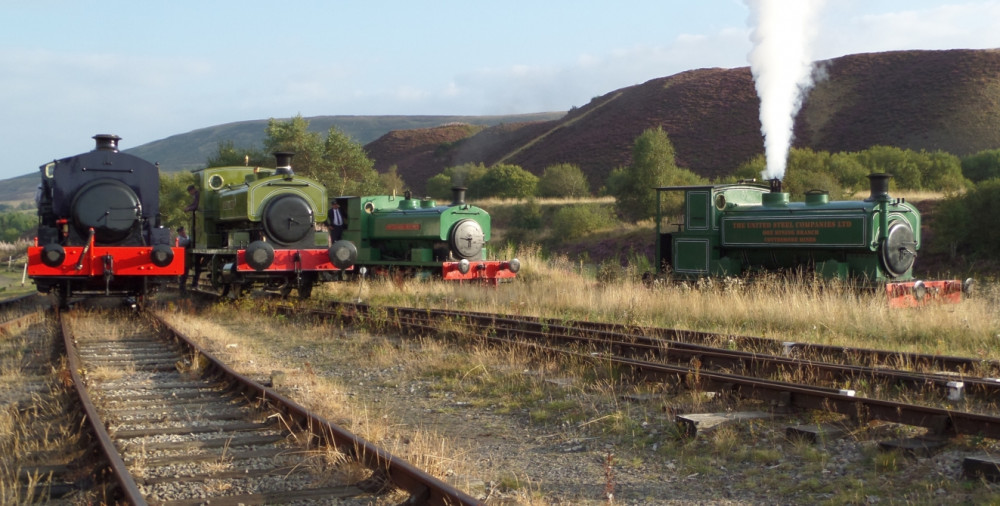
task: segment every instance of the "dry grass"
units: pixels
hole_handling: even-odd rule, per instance
[[[995,310],[1000,299],[1000,286],[993,282],[979,283],[976,296],[956,305],[932,305],[918,309],[890,309],[884,294],[858,290],[840,283],[819,280],[778,278],[710,280],[695,284],[661,284],[651,288],[644,285],[635,273],[624,271],[619,279],[608,282],[596,282],[580,265],[565,257],[542,259],[536,249],[509,253],[520,258],[523,266],[518,281],[487,290],[477,285],[408,282],[401,286],[380,281],[366,281],[360,290],[361,297],[372,304],[435,307],[633,324],[769,337],[789,341],[1000,359],[1000,317]],[[323,287],[326,296],[338,300],[350,300],[359,295],[358,284],[330,284]]]
[[[290,321],[280,316],[253,311],[234,311],[230,305],[216,305],[201,317],[170,311],[162,312],[166,319],[186,331],[212,353],[236,369],[266,383],[273,377],[281,377],[278,389],[317,413],[433,474],[443,476],[457,468],[453,457],[461,452],[452,448],[447,438],[418,427],[402,427],[392,407],[375,399],[356,398],[352,386],[330,372],[352,368],[351,360],[371,361],[364,367],[391,367],[414,368],[405,374],[419,375],[419,365],[404,358],[409,352],[379,336],[335,330],[318,322],[314,325]],[[414,346],[425,344],[443,349],[439,343],[415,342]],[[324,457],[323,461],[339,460],[335,455]],[[248,299],[240,302],[251,306],[257,302]]]
[[[630,384],[622,372],[590,361],[555,360],[518,349],[479,346],[475,339],[444,331],[439,338],[398,339],[389,332],[364,332],[294,321],[262,311],[253,299],[233,306],[220,305],[197,317],[179,311],[169,318],[191,323],[213,353],[264,379],[274,370],[284,370],[287,390],[293,398],[436,475],[448,478],[467,491],[466,476],[490,477],[490,488],[527,505],[552,502],[547,483],[523,469],[484,463],[483,449],[463,448],[483,443],[479,434],[463,434],[463,419],[468,410],[527,421],[536,433],[575,434],[604,439],[614,446],[614,474],[602,478],[617,497],[623,468],[642,469],[667,465],[675,480],[732,478],[719,470],[721,464],[747,469],[731,483],[734,490],[776,490],[785,498],[801,496],[800,485],[813,494],[830,494],[862,478],[853,471],[846,478],[788,481],[804,469],[819,477],[830,464],[830,452],[786,442],[782,433],[755,426],[722,429],[697,444],[686,443],[663,419],[683,410],[726,409],[720,402],[696,390],[681,390],[650,404],[622,400],[624,394],[664,393],[671,385]],[[536,250],[498,252],[498,257],[520,257],[524,266],[518,281],[493,288],[432,282],[369,280],[359,283],[328,284],[316,289],[313,297],[349,301],[359,296],[369,304],[447,308],[725,332],[786,340],[1000,359],[1000,322],[992,310],[1000,299],[1000,290],[992,283],[981,284],[979,296],[955,306],[933,306],[918,310],[890,310],[883,295],[857,291],[837,283],[817,283],[807,279],[726,280],[689,285],[643,286],[636,273],[625,270],[609,281],[599,282],[573,258],[543,259]],[[873,456],[871,467],[895,475],[905,474]],[[425,405],[438,412],[434,428],[413,413],[426,413]],[[804,421],[824,422],[829,413],[803,414]],[[370,328],[379,329],[380,317],[375,315]]]

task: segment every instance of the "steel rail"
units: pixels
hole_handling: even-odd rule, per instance
[[[728,368],[747,371],[753,370],[763,374],[792,373],[806,373],[819,374],[827,381],[862,379],[889,382],[914,388],[929,386],[948,395],[961,381],[964,391],[986,396],[1000,394],[1000,380],[957,374],[926,373],[792,358],[762,353],[723,349],[684,341],[653,338],[640,334],[606,330],[607,326],[596,324],[591,328],[577,326],[591,322],[565,322],[533,318],[521,319],[486,313],[449,310],[433,310],[436,316],[455,319],[478,320],[480,327],[488,327],[495,331],[515,332],[544,339],[556,338],[573,340],[599,348],[613,348],[634,356],[654,356],[675,362],[696,359],[708,367]],[[386,311],[410,317],[420,317],[427,313],[426,309],[387,307]]]
[[[546,347],[540,344],[519,342],[494,336],[481,336],[487,339],[508,343],[525,344],[551,352],[605,360],[618,365],[635,367],[647,374],[689,377],[693,375],[724,390],[729,390],[751,398],[774,401],[792,407],[830,411],[848,415],[861,419],[876,419],[929,428],[938,435],[977,435],[1000,440],[1000,417],[854,396],[840,390],[808,386],[787,382],[754,378],[739,375],[705,370],[699,367],[675,366],[622,357],[599,356]],[[385,307],[386,316],[392,313],[427,317],[423,322],[412,318],[399,327],[409,330],[440,331],[440,324],[433,321],[435,317],[455,317],[457,313],[437,310]],[[372,317],[370,308],[359,305],[341,307],[340,315],[348,317]]]
[[[79,397],[87,422],[95,436],[98,448],[108,463],[115,481],[118,483],[122,499],[125,503],[137,506],[143,506],[148,504],[121,456],[110,435],[107,431],[97,408],[89,394],[80,372],[81,366],[81,361],[77,353],[71,328],[63,312],[58,312],[58,317],[64,342],[68,368],[73,382],[73,387]]]
[[[410,493],[409,504],[448,505],[479,505],[479,501],[458,489],[432,476],[401,458],[395,456],[360,437],[312,413],[305,408],[275,391],[241,375],[185,336],[182,332],[158,317],[154,317],[170,338],[194,350],[209,361],[204,373],[223,375],[238,386],[234,389],[249,397],[268,402],[300,426],[335,446],[338,450],[358,460],[397,487]]]
[[[813,355],[844,356],[859,362],[874,363],[895,362],[915,367],[962,373],[979,368],[1000,374],[1000,361],[958,356],[938,355],[863,348],[846,347],[793,341],[784,341],[772,338],[705,332],[701,331],[620,324],[603,322],[565,321],[549,318],[523,317],[527,319],[550,325],[561,324],[586,329],[608,330],[613,332],[622,330],[626,333],[693,342],[709,342],[722,339],[731,340],[735,345],[747,347],[752,346],[777,350],[795,350]]]

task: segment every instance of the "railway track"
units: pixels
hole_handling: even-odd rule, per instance
[[[476,504],[475,499],[313,414],[270,389],[235,373],[185,338],[180,330],[146,316],[132,313],[74,312],[61,318],[60,326],[67,346],[68,369],[81,393],[81,406],[88,419],[97,420],[95,437],[114,478],[118,500],[133,504],[233,504],[318,503],[368,504],[381,498],[416,504]]]
[[[847,415],[857,421],[880,420],[927,428],[930,435],[942,437],[962,435],[1000,439],[1000,417],[994,415],[997,380],[965,375],[973,361],[959,367],[959,375],[942,372],[922,372],[825,362],[754,352],[744,352],[681,341],[656,338],[630,331],[612,330],[600,324],[529,318],[514,318],[482,313],[390,307],[372,308],[365,305],[338,304],[326,315],[355,320],[375,320],[404,332],[438,332],[442,329],[495,342],[516,342],[554,353],[571,354],[634,369],[642,374],[677,384],[697,378],[699,388],[716,390],[768,402],[781,409],[793,408],[828,411]],[[959,364],[958,357],[949,357],[944,361],[928,356],[900,356],[878,351],[838,350],[841,355],[851,354],[857,360],[878,364],[877,357],[886,356],[927,367],[946,363]],[[948,397],[956,387],[955,383],[970,384],[972,391],[983,396],[984,413],[957,410],[952,407],[957,401]],[[890,396],[901,388],[909,390],[911,397],[919,393],[933,405],[879,398],[874,395]],[[836,383],[847,381],[869,385],[883,385],[883,392],[861,392],[840,387]],[[731,344],[731,337],[696,333],[699,341]],[[649,334],[670,335],[662,329]],[[837,350],[825,349],[825,353],[839,354]]]
[[[108,502],[108,489],[99,471],[103,463],[92,454],[90,433],[78,410],[79,405],[65,383],[66,374],[54,323],[54,313],[44,311],[46,301],[40,296],[30,295],[0,301],[0,369],[4,377],[0,385],[0,403],[4,408],[0,416],[4,429],[0,438],[0,453],[3,464],[0,468],[0,481],[10,486],[0,487],[0,504],[17,504],[34,502],[47,503],[90,504]]]

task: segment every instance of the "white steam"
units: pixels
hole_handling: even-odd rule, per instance
[[[812,86],[812,61],[809,48],[816,31],[817,15],[822,5],[823,0],[745,0],[750,10],[748,22],[753,29],[750,37],[754,47],[748,56],[757,92],[761,100],[760,117],[764,139],[767,166],[762,175],[765,179],[784,178],[788,153],[792,142],[794,120],[808,91]]]

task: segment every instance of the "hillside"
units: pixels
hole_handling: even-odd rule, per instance
[[[238,147],[262,146],[268,120],[264,119],[235,122],[203,128],[134,147],[128,145],[127,132],[117,132],[126,138],[122,145],[126,152],[160,164],[162,171],[167,173],[203,167],[207,159],[216,153],[220,142],[231,141]],[[494,116],[321,116],[304,118],[310,122],[309,130],[323,134],[334,126],[361,144],[371,142],[390,131],[409,131],[433,126],[457,123],[486,126],[501,124],[507,122],[544,121],[564,116],[564,112],[544,112],[529,114]],[[6,180],[0,186],[0,202],[9,203],[32,199],[38,181],[37,171]],[[71,152],[58,156],[72,156]]]
[[[381,172],[394,165],[413,190],[422,192],[425,180],[449,166],[464,163],[513,163],[539,175],[549,165],[574,162],[588,175],[592,189],[599,189],[612,169],[630,163],[633,140],[646,129],[662,125],[673,142],[679,164],[707,177],[716,177],[731,173],[737,166],[764,150],[758,115],[759,103],[749,68],[693,70],[609,92],[569,111],[508,116],[323,116],[307,118],[313,131],[324,132],[334,125],[362,144]],[[953,50],[945,51],[909,51],[851,55],[819,63],[821,79],[808,96],[797,119],[795,146],[831,151],[855,151],[879,144],[915,149],[942,150],[961,156],[1000,145],[1000,50]],[[252,120],[204,128],[124,150],[160,164],[166,173],[200,167],[222,141],[232,141],[238,146],[261,145],[267,120]],[[6,180],[0,187],[0,202],[15,202],[32,198],[37,175],[33,174]]]
[[[549,165],[567,162],[579,165],[597,190],[613,168],[630,163],[632,143],[643,130],[662,125],[674,143],[678,164],[705,176],[716,177],[731,173],[740,164],[764,150],[758,115],[759,103],[748,66],[734,69],[697,69],[610,92],[556,120],[496,125],[457,139],[461,131],[449,126],[446,142],[436,140],[443,135],[435,128],[391,133],[365,146],[380,171],[396,164],[405,180],[419,193],[425,180],[448,166],[464,162],[514,163],[538,175]],[[796,122],[795,146],[832,151],[855,151],[879,144],[915,149],[942,150],[961,156],[1000,146],[1000,50],[953,50],[945,51],[910,51],[855,55],[819,62],[821,79],[810,93]]]

